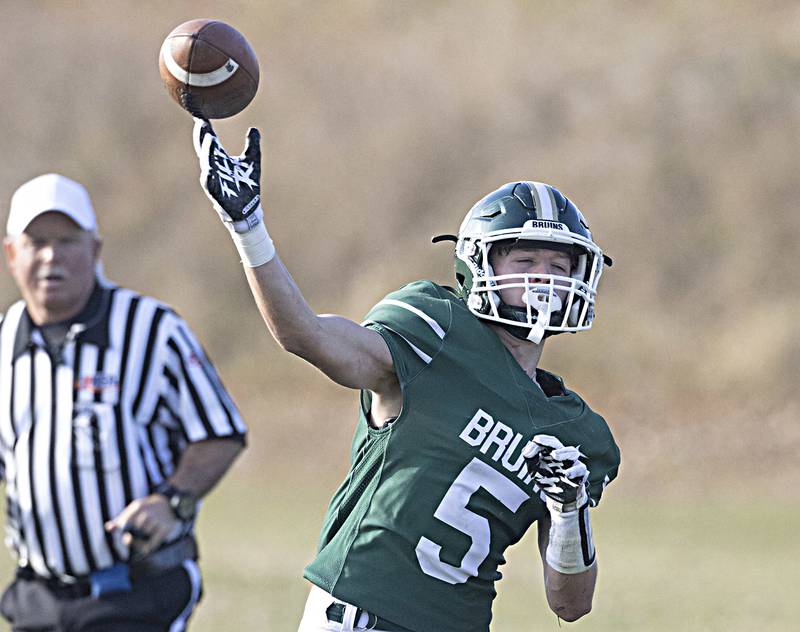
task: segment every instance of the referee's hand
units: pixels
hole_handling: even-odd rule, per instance
[[[110,532],[120,532],[123,545],[131,547],[135,544],[137,552],[142,555],[146,555],[155,550],[171,535],[181,528],[181,523],[175,516],[166,498],[160,494],[153,494],[143,498],[134,500],[117,516],[105,524],[106,530]]]

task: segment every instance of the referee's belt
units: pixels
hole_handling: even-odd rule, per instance
[[[198,556],[197,546],[194,537],[189,535],[167,544],[146,556],[142,557],[134,557],[127,563],[131,579],[159,575],[180,566],[185,560],[196,560]],[[16,578],[44,583],[53,594],[62,599],[72,599],[85,597],[91,594],[91,582],[88,575],[80,576],[69,582],[53,577],[43,577],[39,575],[29,566],[18,566],[16,570]]]

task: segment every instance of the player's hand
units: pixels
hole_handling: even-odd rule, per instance
[[[263,221],[263,213],[260,201],[261,155],[259,130],[253,127],[248,130],[245,149],[241,155],[231,158],[222,146],[209,121],[196,117],[193,133],[193,142],[201,167],[200,183],[223,222],[232,232],[246,233]]]
[[[584,456],[577,447],[565,446],[555,437],[548,435],[536,435],[523,451],[529,471],[533,473],[535,485],[550,511],[564,513],[581,508],[588,502],[587,484],[589,473],[585,465],[580,459]]]

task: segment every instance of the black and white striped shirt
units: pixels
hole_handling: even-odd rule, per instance
[[[55,348],[32,322],[21,300],[10,307],[0,323],[0,473],[6,484],[7,514],[7,542],[21,565],[28,566],[39,576],[69,579],[126,559],[128,554],[118,535],[108,534],[103,526],[133,500],[147,495],[172,472],[187,443],[223,437],[245,438],[246,425],[191,330],[173,310],[156,300],[119,287],[98,284],[84,312],[70,327],[62,344]]]

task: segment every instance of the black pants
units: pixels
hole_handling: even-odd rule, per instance
[[[71,597],[55,593],[44,581],[18,578],[7,588],[0,601],[0,612],[12,625],[12,632],[168,632],[174,624],[174,630],[183,630],[181,620],[185,624],[200,596],[200,577],[195,562],[187,562],[185,566],[179,566],[162,574],[132,580],[133,588],[130,592],[110,594],[95,598],[89,596]]]

